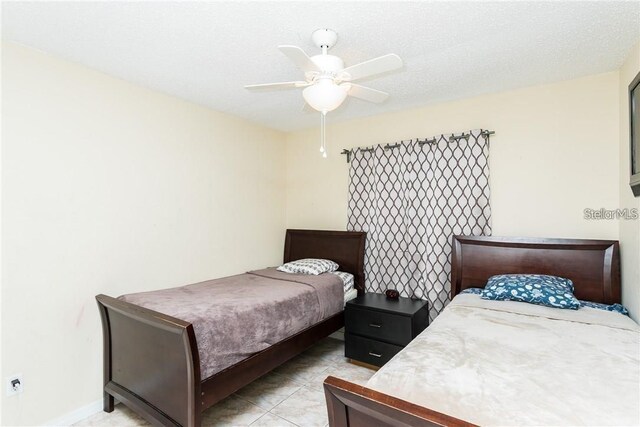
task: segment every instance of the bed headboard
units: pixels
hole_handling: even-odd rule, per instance
[[[332,260],[340,265],[338,270],[348,272],[354,275],[355,286],[359,294],[364,293],[364,253],[366,232],[305,230],[288,229],[286,233],[284,253],[284,263],[304,258],[323,258]]]
[[[575,294],[578,299],[611,304],[621,302],[619,246],[617,241],[604,240],[554,239],[454,236],[453,241],[451,284],[452,298],[465,288],[476,287],[483,288],[489,277],[499,274],[517,273],[524,274],[542,274],[559,276],[571,279],[575,287]]]

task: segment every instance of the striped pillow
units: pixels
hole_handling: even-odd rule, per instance
[[[323,259],[306,258],[308,259],[302,259],[286,263],[278,267],[277,270],[283,272],[297,274],[318,275],[327,272],[332,272],[338,269],[338,264],[330,260]]]

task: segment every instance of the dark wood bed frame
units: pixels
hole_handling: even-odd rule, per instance
[[[114,397],[155,425],[200,427],[201,412],[295,356],[343,326],[344,320],[342,311],[232,366],[205,379],[201,379],[198,348],[192,324],[176,318],[104,295],[97,295],[97,300],[103,325],[104,369],[104,411],[114,411]],[[338,263],[341,271],[351,272],[355,277],[355,286],[360,294],[364,292],[364,274],[363,270],[365,237],[363,232],[301,230],[286,230],[284,262],[305,258],[328,258]]]
[[[617,241],[483,237],[453,236],[451,286],[452,298],[466,288],[475,287],[483,288],[488,278],[494,275],[510,273],[555,275],[571,279],[574,283],[576,298],[609,304],[619,303],[621,298],[619,245]],[[402,426],[470,426],[470,423],[335,377],[329,376],[324,383],[330,426],[335,427]]]

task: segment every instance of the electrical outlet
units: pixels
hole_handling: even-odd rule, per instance
[[[23,392],[24,388],[24,384],[22,374],[16,374],[6,378],[6,395],[9,396],[15,395]]]

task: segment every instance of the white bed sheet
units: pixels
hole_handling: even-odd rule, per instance
[[[357,289],[353,288],[344,293],[344,304],[346,305],[347,302],[351,300],[356,298],[358,294],[357,291]]]
[[[576,310],[562,310],[522,303],[482,300],[478,295],[465,294],[457,296],[432,324],[370,379],[367,387],[476,424],[485,425],[640,425],[640,326],[622,314],[587,308]]]
[[[346,272],[338,271],[328,273],[338,276],[341,280],[343,284],[344,291],[345,293],[354,287],[354,275],[350,273]]]

